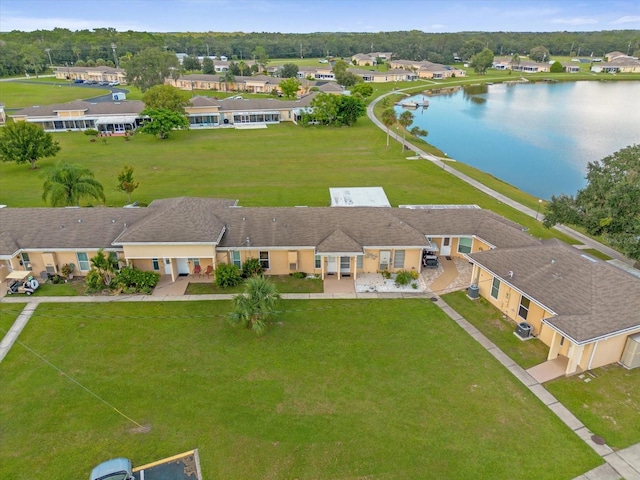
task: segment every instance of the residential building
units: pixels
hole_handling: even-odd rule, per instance
[[[377,207],[239,207],[236,200],[181,197],[154,201],[146,208],[0,208],[0,281],[12,270],[31,270],[36,275],[60,272],[63,265],[73,263],[79,276],[85,276],[90,269],[90,259],[101,248],[118,258],[122,263],[165,275],[175,281],[178,276],[191,274],[195,266],[215,268],[220,263],[240,265],[249,258],[258,258],[268,275],[285,275],[300,271],[352,283],[363,273],[407,270],[421,272],[424,251],[467,259],[473,264],[472,280],[479,294],[515,322],[527,322],[536,337],[549,347],[548,359],[565,357],[567,375],[620,361],[628,338],[640,331],[640,280],[628,273],[557,240],[540,241],[527,234],[519,225],[489,211],[473,206],[420,206],[407,208]]]
[[[126,84],[126,73],[124,69],[103,66],[93,67],[84,67],[64,66],[62,67],[55,67],[54,72],[56,79],[63,80],[88,80],[96,82],[118,82],[122,84]]]
[[[80,100],[67,103],[42,106],[35,106],[22,109],[9,116],[15,121],[24,121],[40,125],[46,132],[79,131],[90,129],[94,129],[104,133],[122,133],[134,131],[141,123],[140,113],[144,108],[144,103],[139,101],[89,102]]]
[[[557,240],[540,241],[527,234],[519,225],[478,207],[446,208],[434,205],[411,208],[371,207],[240,207],[235,200],[181,197],[155,201],[142,208],[0,208],[0,278],[15,270],[32,270],[35,274],[58,273],[64,264],[74,263],[78,276],[86,275],[90,269],[90,259],[101,248],[120,259],[123,263],[169,276],[174,282],[178,276],[191,274],[195,266],[215,268],[220,263],[240,265],[249,258],[258,258],[268,275],[282,275],[302,271],[353,283],[359,274],[383,271],[421,270],[424,251],[435,251],[438,255],[465,258],[473,264],[472,281],[482,296],[515,322],[527,322],[536,337],[549,347],[548,358],[566,357],[566,373],[571,374],[620,361],[628,338],[640,331],[640,280],[628,273]]]
[[[447,65],[442,65],[427,61],[413,61],[398,59],[400,60],[391,60],[387,62],[390,68],[395,69],[402,69],[414,72],[419,78],[432,79],[436,79],[449,78],[453,76],[460,77],[467,75],[465,71],[461,69]]]

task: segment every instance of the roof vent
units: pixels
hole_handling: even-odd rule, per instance
[[[116,220],[114,219],[112,219],[112,223],[116,223]]]
[[[250,237],[247,236],[245,242],[246,246],[250,246],[251,244]]]
[[[274,218],[276,217],[272,218],[272,222],[276,222],[276,218]]]
[[[509,271],[508,274],[509,278],[513,278],[514,274],[514,272],[513,271]]]
[[[551,259],[551,264],[554,265],[556,264],[556,260],[555,259]]]
[[[78,219],[78,223],[82,223],[82,219]]]

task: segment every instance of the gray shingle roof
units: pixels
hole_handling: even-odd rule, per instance
[[[147,209],[147,215],[129,227],[113,242],[117,245],[131,243],[179,243],[183,244],[200,243],[217,243],[225,227],[216,214],[217,210],[223,209],[236,203],[234,200],[180,197],[153,201]]]
[[[89,102],[81,100],[60,104],[56,104],[44,106],[35,106],[22,109],[14,113],[14,116],[20,116],[25,115],[34,117],[55,115],[61,111],[72,111],[83,110],[85,116],[96,115],[107,115],[111,114],[118,115],[123,115],[127,114],[136,115],[140,113],[144,108],[144,102],[135,100],[128,100],[113,102]]]
[[[0,213],[0,255],[13,255],[19,248],[51,250],[55,249],[104,248],[112,248],[111,242],[125,229],[125,224],[130,225],[143,218],[147,213],[146,209],[84,208],[1,208]]]
[[[603,261],[591,258],[570,246],[554,239],[542,242],[536,246],[500,249],[470,254],[472,259],[501,278],[505,282],[523,292],[531,299],[552,310],[557,316],[547,319],[548,323],[578,343],[584,343],[617,332],[640,327],[640,281],[633,276]],[[513,277],[508,276],[511,270]]]

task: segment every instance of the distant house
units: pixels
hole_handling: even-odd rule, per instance
[[[63,67],[55,67],[54,72],[56,79],[63,80],[88,80],[96,82],[118,82],[124,84],[126,83],[126,73],[124,69],[103,66],[95,67],[77,67],[65,66]]]
[[[595,73],[610,73],[614,74],[619,73],[640,73],[640,61],[632,57],[624,55],[620,55],[605,63],[596,64],[591,66],[591,71]]]
[[[348,71],[362,78],[364,82],[381,83],[387,82],[410,81],[417,80],[418,75],[412,71],[401,69],[392,69],[385,71],[366,70],[354,68],[349,68]]]
[[[618,58],[625,57],[627,57],[627,55],[619,51],[615,51],[607,53],[606,53],[604,57],[606,62],[610,62]]]
[[[78,100],[69,103],[29,107],[18,111],[9,116],[15,121],[24,121],[38,125],[48,132],[73,131],[81,131],[89,129],[94,129],[100,132],[120,134],[136,130],[143,120],[139,115],[144,108],[144,102],[138,101],[90,102]]]
[[[303,112],[307,111],[314,96],[311,94],[296,100],[289,101],[270,98],[260,99],[245,99],[229,98],[220,100],[209,97],[198,96],[191,99],[189,106],[185,107],[190,127],[196,129],[222,127],[227,126],[260,125],[276,124],[283,122],[298,122]]]
[[[351,57],[351,61],[353,65],[360,66],[373,66],[377,65],[379,59],[383,61],[387,61],[391,59],[392,53],[390,52],[373,52],[368,54],[360,53],[356,54]]]
[[[464,70],[454,67],[435,63],[427,61],[413,61],[398,59],[387,62],[391,69],[401,69],[414,72],[419,78],[432,79],[440,79],[454,77],[461,77],[467,75]]]
[[[4,103],[0,103],[0,125],[4,125],[6,122],[5,105]]]
[[[562,66],[564,71],[567,73],[579,73],[581,69],[579,65],[576,65],[569,62],[562,62]]]
[[[546,63],[537,62],[528,60],[521,60],[519,63],[511,65],[511,70],[518,72],[529,73],[542,73],[550,71],[550,64]]]

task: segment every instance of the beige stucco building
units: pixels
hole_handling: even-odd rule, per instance
[[[473,264],[472,280],[481,295],[516,323],[525,322],[532,326],[534,335],[549,347],[548,358],[567,357],[567,375],[620,361],[628,337],[640,331],[640,280],[628,273],[556,240],[541,241],[530,236],[519,225],[489,211],[472,206],[418,206],[403,208],[381,207],[240,207],[235,200],[181,197],[158,200],[143,208],[0,208],[0,279],[12,270],[32,270],[36,276],[60,272],[63,265],[73,263],[79,276],[86,275],[90,269],[90,260],[100,248],[118,258],[122,263],[166,275],[174,282],[178,276],[191,274],[196,266],[215,269],[219,263],[242,265],[248,258],[258,258],[268,275],[285,275],[299,271],[352,283],[363,273],[411,271],[421,272],[425,252],[436,252],[440,256],[465,258]]]

